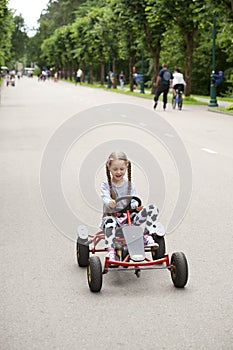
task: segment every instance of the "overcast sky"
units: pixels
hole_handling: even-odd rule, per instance
[[[42,11],[42,10],[46,8],[49,0],[9,0],[9,8],[14,9],[16,10],[16,14],[21,14],[25,21],[25,23],[29,29],[32,29],[33,27],[38,28],[38,24],[37,21],[39,18]],[[34,34],[31,32],[32,33],[27,33],[30,35]]]

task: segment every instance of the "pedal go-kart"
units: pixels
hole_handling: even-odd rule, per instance
[[[169,269],[172,281],[176,288],[184,288],[188,279],[188,266],[186,258],[183,252],[176,252],[171,255],[171,259],[165,252],[165,241],[163,236],[153,236],[155,242],[159,244],[159,247],[144,247],[144,241],[143,228],[140,226],[134,226],[131,222],[131,213],[135,211],[130,204],[132,199],[137,201],[140,207],[141,201],[137,196],[124,196],[116,199],[117,204],[123,200],[127,200],[127,204],[123,211],[127,213],[127,225],[117,228],[116,233],[115,247],[116,253],[116,260],[111,260],[106,255],[103,268],[100,258],[96,253],[103,252],[107,253],[107,248],[98,248],[98,244],[105,240],[104,231],[99,231],[93,235],[89,235],[86,226],[80,226],[78,230],[78,235],[76,247],[77,262],[80,267],[87,267],[87,276],[89,288],[93,292],[100,292],[102,286],[103,276],[111,269],[117,268],[118,271],[126,269],[134,271],[138,278],[142,270],[157,269]],[[148,252],[151,252],[151,258],[148,257]],[[121,209],[115,208],[117,212]]]

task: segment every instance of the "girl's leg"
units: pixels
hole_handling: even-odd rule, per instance
[[[157,219],[159,211],[157,207],[154,205],[150,205],[146,207],[145,207],[138,213],[134,216],[133,220],[133,224],[137,226],[146,223],[145,227],[144,236],[144,241],[145,245],[150,246],[157,246],[158,248],[158,244],[154,242],[154,240],[152,236],[152,234],[156,233],[156,227]]]
[[[104,220],[103,227],[103,228],[105,235],[105,243],[107,246],[108,250],[112,250],[114,249],[115,231],[117,226],[118,226],[117,222],[115,218],[111,216],[106,216]]]
[[[142,225],[140,224],[146,223],[145,230],[151,234],[156,233],[156,225],[157,219],[159,212],[158,207],[152,204],[145,207],[138,213],[134,216],[133,220],[133,224],[137,226]]]

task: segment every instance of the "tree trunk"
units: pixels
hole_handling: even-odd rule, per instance
[[[192,65],[192,58],[194,46],[194,39],[195,31],[193,32],[188,32],[184,34],[185,42],[186,46],[185,53],[185,79],[186,83],[185,96],[190,96],[191,92],[191,83]]]
[[[90,84],[93,84],[93,66],[94,65],[90,64]]]
[[[116,65],[116,60],[114,59],[113,58],[112,67],[114,75],[113,88],[116,89],[117,87],[117,80]]]
[[[128,36],[129,43],[129,47],[128,45],[129,51],[129,75],[130,91],[133,92],[134,90],[133,73],[133,68],[135,60],[135,55],[136,53],[134,49],[133,48],[134,40],[133,35],[133,31],[129,31],[129,38]]]
[[[104,62],[101,62],[101,85],[104,85],[105,79],[105,66]]]
[[[151,38],[150,37],[149,28],[147,27],[145,27],[145,31],[146,43],[150,53],[153,61],[152,80],[151,93],[154,94],[155,94],[156,86],[155,87],[156,80],[159,70],[159,61],[161,49],[161,41],[159,37],[156,41],[157,42],[152,42]]]
[[[156,81],[159,70],[159,63],[160,51],[156,50],[153,54],[152,57],[153,61],[153,65],[152,80],[151,93],[154,94],[155,94],[156,88]]]
[[[73,76],[73,69],[72,64],[70,61],[68,64],[68,72],[69,80],[71,80],[72,82]]]
[[[130,90],[132,93],[134,89],[133,78],[132,74],[133,70],[133,66],[134,58],[131,53],[129,60],[129,80],[130,86]]]
[[[81,82],[85,82],[86,76],[86,72],[87,66],[85,60],[82,60],[81,64],[81,68],[83,72],[81,80],[83,81]]]

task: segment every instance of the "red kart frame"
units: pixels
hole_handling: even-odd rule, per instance
[[[135,268],[151,266],[155,265],[159,265],[163,263],[165,263],[167,268],[170,266],[170,262],[169,255],[164,253],[164,257],[156,260],[153,260],[147,257],[146,256],[144,261],[136,262],[132,260],[130,262],[130,256],[128,253],[127,256],[121,261],[112,260],[107,256],[105,257],[104,272],[105,273],[107,272],[109,265],[113,266],[113,265],[125,267],[133,267]],[[98,252],[107,252],[107,248],[98,248],[96,247],[101,240],[105,240],[105,236],[103,230],[99,231],[94,235],[89,235],[94,245],[90,250],[91,253],[94,254]],[[121,238],[117,237],[116,240],[117,243],[121,243],[126,244],[124,238]],[[151,251],[151,248],[147,249],[146,247],[144,251]],[[128,217],[130,211],[126,211]],[[131,219],[130,222],[131,224]]]

